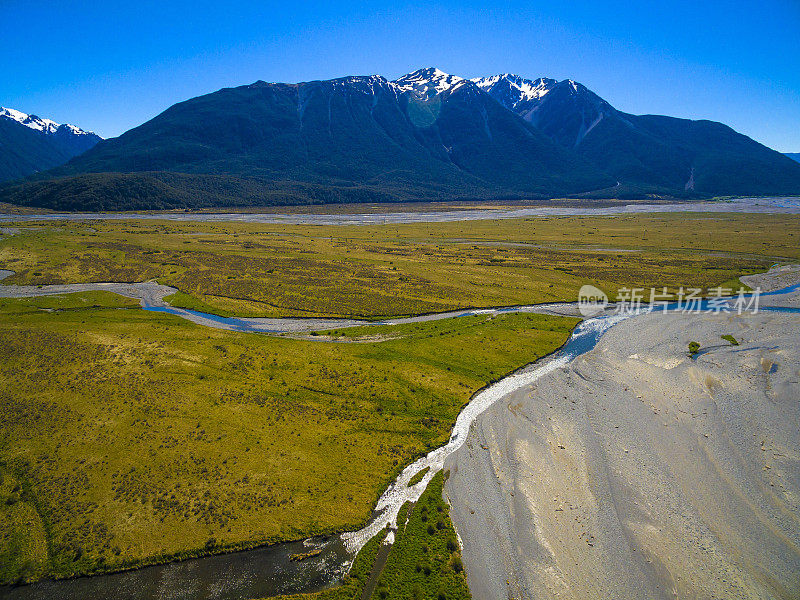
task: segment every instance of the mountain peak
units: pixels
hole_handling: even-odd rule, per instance
[[[429,67],[416,70],[397,79],[393,83],[404,92],[411,92],[424,99],[430,98],[444,91],[447,91],[465,80],[464,78],[446,73],[435,67]]]
[[[31,129],[42,132],[47,135],[55,134],[60,129],[67,131],[73,135],[96,135],[91,132],[85,131],[76,126],[69,124],[60,124],[48,119],[39,117],[33,114],[27,114],[14,109],[4,107],[0,107],[0,118],[4,118],[13,120]]]
[[[3,107],[0,107],[0,117],[11,119],[32,129],[48,134],[55,133],[60,125],[49,119],[44,119],[32,114],[27,114],[17,110]]]
[[[537,100],[543,97],[557,84],[557,80],[546,78],[540,78],[533,80],[527,79],[515,74],[504,73],[488,77],[479,77],[471,79],[474,84],[494,97],[509,109],[516,110],[522,104]]]

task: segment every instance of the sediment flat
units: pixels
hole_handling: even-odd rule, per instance
[[[112,212],[106,213],[0,212],[0,222],[115,220],[124,219],[146,219],[205,222],[233,222],[308,225],[365,225],[437,222],[565,216],[604,216],[649,213],[698,212],[800,214],[800,202],[797,197],[743,197],[729,200],[628,202],[622,201],[545,201],[532,205],[517,206],[507,203],[485,203],[464,205],[444,203],[418,205],[405,203],[397,205],[349,205],[345,208],[329,205],[312,209],[305,207],[292,208],[280,207],[281,212],[251,210],[224,212],[190,211]]]
[[[465,567],[473,597],[482,599],[509,598],[800,598],[800,314],[763,312],[756,314],[647,314],[624,321],[608,331],[593,350],[530,386],[511,393],[482,414],[473,425],[465,444],[446,461],[451,474],[445,489],[463,546]],[[800,306],[798,293],[770,298],[770,304]],[[701,353],[694,360],[686,354],[689,341],[700,343]],[[774,276],[752,283],[775,284]],[[720,338],[732,334],[739,346]]]

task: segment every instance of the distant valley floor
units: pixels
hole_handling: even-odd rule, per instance
[[[669,200],[625,201],[614,199],[586,201],[564,199],[532,203],[522,202],[458,202],[383,204],[377,203],[287,207],[270,207],[222,212],[211,210],[150,211],[146,212],[98,212],[94,213],[38,211],[0,203],[0,221],[19,221],[58,220],[73,221],[139,219],[162,219],[176,221],[229,222],[306,225],[366,225],[464,221],[492,219],[513,219],[531,217],[586,216],[687,212],[716,213],[800,214],[800,196],[776,197],[742,197],[689,202]]]

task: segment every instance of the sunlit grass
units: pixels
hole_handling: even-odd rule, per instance
[[[556,348],[565,340],[576,320],[534,315],[479,316],[424,324],[418,331],[400,326],[397,339],[369,344],[334,344],[212,330],[166,314],[118,308],[130,303],[109,294],[77,294],[61,297],[0,301],[0,420],[0,461],[7,481],[16,481],[25,490],[3,523],[3,580],[94,572],[197,554],[354,528],[367,520],[377,496],[404,465],[424,452],[445,442],[458,411],[481,386]],[[22,525],[23,515],[32,515],[34,526]]]
[[[182,291],[171,300],[177,306],[239,316],[391,316],[443,311],[457,308],[523,304],[574,299],[580,286],[587,282],[611,292],[620,287],[738,287],[738,276],[765,269],[776,262],[800,259],[800,217],[790,215],[716,214],[681,213],[606,217],[569,217],[366,226],[285,226],[244,223],[198,223],[155,221],[104,221],[85,224],[49,224],[0,240],[0,267],[18,271],[6,282],[39,284],[96,281],[140,281],[155,278]]]
[[[476,390],[559,346],[566,338],[575,320],[526,314],[486,315],[432,322],[326,331],[314,341],[211,330],[169,315],[138,310],[136,301],[99,293],[0,301],[0,570],[0,581],[87,573],[353,528],[367,520],[377,496],[408,461],[445,442],[458,412]],[[736,287],[738,276],[800,258],[800,217],[785,215],[663,214],[616,217],[581,217],[350,227],[324,227],[154,221],[28,224],[16,235],[0,238],[0,267],[18,272],[2,283],[37,284],[158,279],[181,290],[170,299],[172,304],[225,315],[382,317],[477,307],[574,300],[581,285],[590,282],[610,292],[619,287]]]

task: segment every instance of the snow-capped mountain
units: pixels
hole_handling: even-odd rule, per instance
[[[478,77],[467,79],[447,73],[435,67],[429,67],[414,71],[399,78],[392,82],[400,92],[410,92],[421,98],[426,99],[460,85],[471,83],[486,92],[505,107],[519,114],[532,102],[539,100],[559,83],[554,79],[542,78],[532,80],[508,73],[485,77]]]
[[[506,107],[520,114],[525,104],[541,99],[558,83],[555,79],[543,78],[532,80],[514,74],[507,73],[488,77],[479,77],[471,79],[478,87],[488,93]]]
[[[23,177],[61,164],[93,147],[102,139],[95,134],[70,124],[60,124],[48,119],[9,108],[0,107],[0,181]]]
[[[555,140],[566,146],[577,147],[589,132],[606,117],[618,114],[612,106],[581,84],[569,79],[561,81],[545,78],[531,80],[512,74],[503,74],[490,77],[478,78],[471,80],[505,107],[542,130]]]
[[[30,181],[0,188],[0,200],[90,210],[246,204],[442,200],[461,198],[533,198],[577,195],[641,197],[648,194],[682,197],[696,195],[786,194],[800,191],[800,168],[798,164],[719,123],[624,113],[575,80],[529,79],[509,73],[468,79],[431,67],[417,70],[392,81],[376,74],[296,83],[258,82],[236,88],[228,88],[176,104],[149,121],[70,160],[75,153],[49,162],[63,165]],[[25,163],[28,174],[46,168],[44,145],[66,127],[7,109],[0,120],[0,181],[4,165],[21,166],[20,155],[38,158]]]
[[[11,108],[0,107],[0,118],[6,118],[14,120],[30,128],[47,134],[51,134],[57,131],[59,124],[49,119],[42,119],[34,115],[29,115]]]
[[[426,100],[438,94],[451,89],[459,85],[463,85],[467,80],[458,76],[451,75],[433,67],[430,67],[417,70],[401,77],[392,82],[401,92],[410,92],[422,99]]]
[[[538,128],[560,144],[569,147],[577,147],[589,132],[605,118],[617,112],[611,105],[579,83],[569,79],[561,81],[549,78],[528,79],[511,73],[468,79],[446,73],[434,67],[428,67],[405,75],[392,82],[401,93],[409,93],[424,101],[447,91],[453,91],[466,85],[475,87],[486,93],[504,107]]]
[[[4,107],[0,107],[0,118],[4,118],[13,120],[31,129],[50,135],[56,134],[60,130],[73,135],[82,136],[96,136],[93,132],[83,130],[75,125],[67,124],[60,124],[48,119],[31,114],[30,115],[14,109]]]

